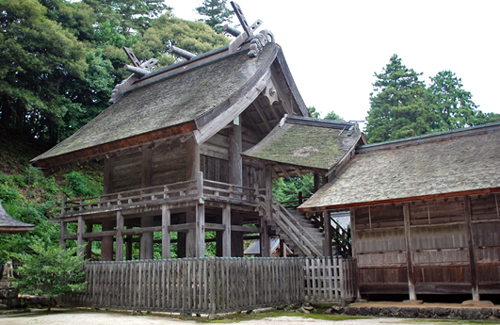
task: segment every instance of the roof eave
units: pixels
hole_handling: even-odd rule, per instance
[[[379,205],[415,201],[435,199],[440,199],[454,197],[477,195],[483,194],[496,193],[500,192],[500,187],[496,187],[492,188],[489,188],[473,190],[461,191],[427,195],[397,198],[376,201],[358,202],[353,202],[331,205],[321,206],[307,207],[303,207],[299,206],[298,210],[302,212],[317,212],[333,210],[348,209],[358,207]]]

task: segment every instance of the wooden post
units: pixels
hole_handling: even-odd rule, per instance
[[[315,193],[318,189],[319,191],[320,185],[320,177],[319,173],[314,173],[314,189],[313,189]]]
[[[151,232],[146,232],[141,235],[140,240],[140,259],[153,259],[153,233]],[[141,228],[152,227],[154,222],[154,217],[152,216],[145,216],[140,218],[140,226]]]
[[[235,121],[232,126],[229,130],[229,147],[228,151],[229,157],[229,183],[236,185],[242,185],[242,159],[241,155],[242,149],[242,136],[241,119],[240,115]]]
[[[201,258],[205,256],[205,205],[197,201],[196,210],[196,235],[195,233],[196,239],[196,253],[195,257]]]
[[[465,223],[466,227],[465,228],[468,245],[469,259],[471,279],[471,286],[473,301],[480,301],[478,278],[477,280],[477,269],[475,257],[474,246],[474,242],[472,222],[471,199],[467,195],[464,199],[464,205]]]
[[[122,261],[123,259],[123,248],[124,240],[122,232],[124,228],[124,219],[122,214],[121,211],[117,211],[116,228],[117,231],[116,236],[116,248],[115,257],[116,261]]]
[[[265,175],[266,203],[266,216],[267,220],[271,220],[272,218],[272,166],[271,164],[267,164],[265,168]]]
[[[330,212],[328,211],[323,211],[323,216],[324,236],[323,251],[323,255],[328,257],[332,256],[332,234],[330,220]]]
[[[66,248],[66,242],[65,237],[67,233],[67,222],[61,221],[60,224],[60,235],[59,244],[63,250],[64,249]]]
[[[102,238],[101,247],[101,261],[112,261],[113,259],[113,236],[106,236]],[[109,220],[107,221],[103,221],[102,224],[102,231],[106,231],[113,230],[114,226],[114,222]]]
[[[231,208],[229,204],[227,204],[223,207],[222,212],[222,223],[224,226],[224,230],[222,240],[222,256],[225,257],[231,257]]]
[[[186,180],[193,180],[196,178],[197,174],[200,170],[200,147],[193,136],[187,140],[187,150],[186,173]]]
[[[133,240],[133,236],[131,235],[127,235],[126,242],[126,260],[132,260],[132,256]]]
[[[410,213],[410,208],[409,203],[403,203],[404,222],[405,234],[405,238],[407,257],[407,271],[409,291],[409,301],[413,301],[417,300],[416,292],[415,291],[414,274],[412,252],[411,244],[410,221],[411,214]]]
[[[303,192],[301,191],[299,191],[298,196],[298,205],[301,205],[303,202]]]
[[[169,259],[170,257],[170,233],[168,227],[170,226],[171,222],[171,215],[167,205],[163,204],[165,205],[162,205],[162,259]]]
[[[92,255],[92,240],[88,238],[87,242],[85,255],[85,259],[91,259]],[[92,233],[93,231],[93,223],[91,222],[86,222],[86,232],[88,233]]]
[[[260,238],[260,253],[261,257],[270,257],[271,255],[270,240],[268,228],[268,224],[266,218],[262,217],[261,218],[261,222],[260,229],[261,227]]]
[[[243,234],[244,233],[235,231],[231,231],[231,255],[234,257],[243,257],[244,255]],[[232,225],[239,225],[239,226],[243,225],[243,218],[239,212],[233,210],[232,212],[231,210],[231,221]]]
[[[351,241],[352,257],[357,260],[357,249],[356,251],[357,237],[355,224],[356,214],[356,209],[351,207],[350,211],[350,215],[351,237]],[[359,286],[360,285],[359,280],[359,269],[357,264],[356,262],[356,266],[354,270],[356,276],[357,290],[357,299],[361,299],[361,296]]]
[[[84,244],[83,234],[85,233],[85,222],[83,219],[83,217],[79,216],[81,217],[78,217],[77,236],[77,246],[80,247],[77,252],[78,254],[82,254],[82,258],[84,258],[83,255],[84,249],[79,246],[83,246]]]

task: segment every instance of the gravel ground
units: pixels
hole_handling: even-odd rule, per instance
[[[115,325],[119,324],[134,325],[154,325],[158,324],[167,325],[190,325],[201,324],[188,320],[179,320],[171,317],[151,315],[131,315],[123,313],[99,312],[67,312],[33,316],[0,316],[0,324],[17,325],[47,325],[51,324],[78,325],[88,324],[97,325]],[[239,323],[232,323],[243,325],[267,325],[271,323],[281,325],[299,325],[303,324],[320,325],[332,325],[333,321],[327,320],[318,320],[309,318],[282,316],[284,317],[267,318],[256,320],[246,320]],[[375,319],[360,319],[334,322],[337,324],[342,325],[367,324],[365,325],[384,324],[414,324],[414,322],[407,322],[403,319],[391,318],[379,318]]]

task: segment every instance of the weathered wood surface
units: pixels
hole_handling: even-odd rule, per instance
[[[151,207],[156,205],[160,211],[162,205],[195,200],[202,198],[219,202],[226,202],[236,204],[243,204],[256,206],[256,199],[258,194],[263,190],[226,183],[199,179],[203,176],[198,176],[197,179],[183,182],[143,188],[81,199],[67,200],[62,208],[62,217],[74,217],[82,215],[86,215],[102,213],[107,213],[120,210],[133,209],[143,206]]]
[[[456,197],[405,203],[408,208],[408,217],[405,221],[403,204],[395,204],[355,208],[353,212],[354,226],[354,240],[353,251],[359,267],[359,284],[361,293],[410,293],[408,283],[413,281],[416,294],[473,294],[476,300],[479,294],[500,294],[500,287],[496,285],[500,280],[500,211],[498,211],[498,194],[493,193],[467,197]],[[407,268],[411,265],[413,272]]]
[[[211,258],[191,259],[149,260],[118,262],[93,262],[83,265],[86,271],[85,280],[88,284],[84,292],[76,296],[62,297],[62,304],[94,307],[188,313],[205,313],[212,314],[279,306],[302,302],[304,298],[304,260],[300,258]]]
[[[305,258],[304,276],[305,282],[305,287],[304,289],[306,300],[312,302],[335,302],[345,304],[346,302],[355,300],[357,296],[356,261],[352,259],[346,259],[334,257],[317,257],[315,258]]]

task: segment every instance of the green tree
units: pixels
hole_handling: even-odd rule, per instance
[[[12,253],[12,257],[16,259],[24,265],[17,269],[20,277],[17,281],[19,291],[24,294],[44,295],[48,295],[50,300],[48,310],[50,311],[52,301],[59,295],[69,295],[81,292],[85,289],[86,282],[83,282],[85,273],[82,266],[85,262],[80,254],[76,254],[78,247],[63,249],[56,245],[47,247],[40,243],[34,243],[29,247],[33,250],[34,254],[20,254]]]
[[[314,106],[311,106],[307,107],[309,114],[312,118],[316,118],[316,119],[320,118],[320,114],[316,109]]]
[[[66,30],[58,23],[45,17],[48,13],[47,8],[43,6],[36,0],[3,0],[0,5],[0,24],[2,28],[0,35],[0,69],[1,123],[4,127],[16,130],[21,133],[31,133],[40,138],[45,138],[54,144],[58,139],[57,129],[62,123],[62,118],[68,109],[71,100],[66,96],[73,81],[83,76],[87,66],[84,58],[85,48],[70,31]]]
[[[331,120],[341,121],[345,121],[345,120],[333,111],[330,112],[326,115],[324,119]]]
[[[431,84],[427,89],[427,104],[439,118],[431,127],[436,131],[448,130],[466,127],[484,123],[487,119],[481,111],[477,110],[478,106],[472,101],[472,94],[461,87],[463,87],[462,80],[456,76],[452,71],[441,71],[435,77],[431,77]]]
[[[374,92],[370,94],[370,110],[367,117],[366,134],[368,142],[371,143],[416,136],[427,133],[431,130],[429,125],[436,120],[431,110],[426,107],[426,90],[423,82],[417,79],[423,73],[418,73],[401,64],[401,60],[397,55],[393,55],[390,59],[390,63],[383,69],[382,73],[375,73],[376,81],[373,85],[374,87]]]
[[[232,10],[227,7],[227,0],[204,0],[201,6],[196,8],[196,10],[201,16],[207,17],[202,19],[202,21],[211,27],[215,31],[219,34],[223,32],[221,24],[227,22],[231,22],[231,17],[235,14]]]

